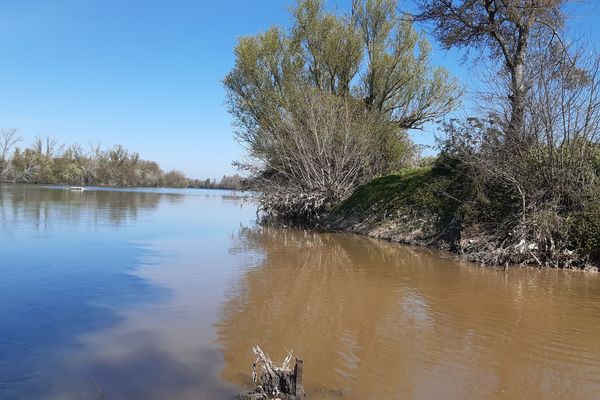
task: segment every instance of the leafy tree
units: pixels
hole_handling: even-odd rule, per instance
[[[415,31],[410,21],[402,20],[396,13],[396,2],[392,0],[374,0],[354,1],[349,15],[337,15],[326,11],[324,2],[317,0],[300,0],[292,11],[293,27],[287,32],[276,26],[256,36],[241,38],[235,50],[236,65],[223,81],[228,93],[229,109],[235,118],[238,128],[236,136],[249,152],[250,161],[238,164],[251,172],[256,188],[266,197],[285,199],[300,195],[315,200],[314,204],[331,205],[345,196],[357,185],[375,176],[398,168],[414,149],[405,133],[409,129],[416,129],[448,112],[456,104],[457,86],[444,69],[430,67],[430,44]],[[368,151],[356,153],[366,158],[359,163],[336,164],[326,153],[350,158],[349,149],[360,141]],[[348,129],[335,137],[328,134],[331,129]],[[306,205],[299,201],[294,207],[306,210]],[[352,113],[351,119],[345,116],[349,109]],[[269,207],[276,205],[269,200]]]
[[[161,182],[162,186],[169,187],[186,187],[188,184],[188,180],[182,172],[174,170],[172,170],[163,175]]]

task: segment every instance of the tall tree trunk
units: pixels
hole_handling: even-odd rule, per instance
[[[507,64],[511,77],[511,81],[509,98],[511,110],[510,111],[510,119],[508,129],[509,138],[521,144],[525,144],[527,140],[525,133],[524,126],[526,97],[528,90],[525,74],[525,66],[527,57],[529,36],[530,29],[533,22],[533,18],[531,15],[518,29],[517,45],[515,51],[513,59],[507,59]]]
[[[522,142],[526,139],[524,129],[525,107],[525,98],[527,95],[527,90],[523,74],[524,74],[524,66],[522,63],[514,66],[511,72],[511,93],[509,94],[510,108],[510,118],[507,132],[510,140],[515,141]]]

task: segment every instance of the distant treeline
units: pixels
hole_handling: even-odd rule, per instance
[[[102,149],[100,145],[94,145],[86,150],[78,144],[67,146],[61,144],[54,138],[36,138],[31,146],[23,148],[17,146],[21,140],[18,136],[17,129],[0,130],[0,182],[11,183],[90,185],[190,188],[209,188],[240,189],[243,181],[239,175],[225,176],[219,181],[209,179],[203,180],[187,178],[182,172],[175,170],[164,172],[156,162],[141,159],[138,153],[129,151],[121,145],[115,145],[108,149]]]

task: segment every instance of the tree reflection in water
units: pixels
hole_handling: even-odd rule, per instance
[[[94,225],[105,223],[118,226],[137,219],[139,211],[150,211],[156,209],[160,202],[179,202],[183,201],[183,195],[175,193],[165,193],[138,191],[100,189],[100,190],[73,191],[60,187],[47,187],[32,185],[5,185],[0,189],[0,225],[5,229],[10,229],[26,219],[28,224],[34,223],[39,229],[47,229],[49,223],[56,221],[62,224],[83,223]]]

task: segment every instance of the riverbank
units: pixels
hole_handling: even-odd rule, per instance
[[[526,265],[534,266],[598,271],[598,265],[580,248],[549,248],[537,242],[534,235],[529,234],[535,227],[520,225],[505,231],[494,230],[482,223],[476,223],[467,219],[462,201],[448,194],[456,191],[456,182],[452,174],[444,174],[429,168],[406,169],[398,174],[380,177],[360,187],[345,201],[333,210],[323,223],[326,229],[349,232],[398,243],[428,247],[448,251],[470,261],[493,266]],[[497,212],[491,208],[477,212],[487,214]]]

